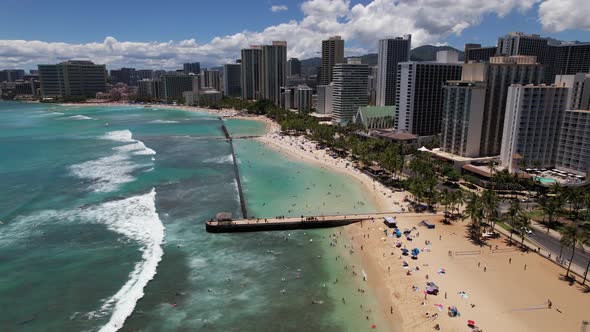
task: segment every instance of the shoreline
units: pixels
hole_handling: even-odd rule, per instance
[[[196,106],[175,105],[161,104],[137,104],[118,102],[107,102],[105,103],[89,102],[87,103],[57,103],[56,105],[68,107],[125,107],[148,108],[168,109],[175,110],[181,110],[191,112],[195,112],[206,113],[219,116],[223,118],[243,118],[250,119],[250,116],[246,116],[243,112],[232,109],[213,109],[203,108]]]

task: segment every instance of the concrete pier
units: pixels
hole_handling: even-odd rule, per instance
[[[225,125],[226,124],[222,124],[222,130],[226,138],[229,142],[230,146],[234,169],[235,176],[237,184],[242,216],[244,219],[248,218],[246,204],[245,199],[243,193],[242,186],[240,178],[238,164],[235,155],[233,143],[233,140],[228,131]]]
[[[364,221],[373,221],[382,222],[385,216],[409,215],[413,213],[388,212],[390,213],[359,214],[341,215],[311,216],[290,217],[280,218],[257,218],[234,220],[210,220],[206,222],[206,230],[212,233],[245,232],[302,229],[336,227]],[[431,214],[418,214],[424,216],[428,216]]]

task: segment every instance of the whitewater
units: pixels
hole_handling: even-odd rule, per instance
[[[153,165],[150,163],[137,163],[132,160],[132,156],[152,156],[156,154],[155,151],[145,146],[143,142],[132,138],[132,132],[128,130],[122,130],[105,133],[101,138],[102,139],[126,144],[114,147],[112,155],[70,166],[71,173],[78,178],[91,181],[89,188],[96,192],[110,192],[118,189],[120,185],[130,183],[136,179],[131,175],[136,169]],[[149,161],[153,161],[152,157]]]

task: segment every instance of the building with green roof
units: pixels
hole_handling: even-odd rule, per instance
[[[365,130],[376,129],[381,129],[392,128],[394,124],[395,113],[397,112],[396,106],[368,106],[364,107],[359,107],[357,113],[353,118],[353,122],[362,126]]]

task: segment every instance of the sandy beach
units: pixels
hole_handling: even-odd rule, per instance
[[[339,248],[361,264],[356,270],[355,277],[369,286],[378,299],[382,315],[389,318],[387,331],[433,331],[437,323],[442,331],[473,331],[467,322],[472,319],[482,331],[579,331],[583,320],[589,319],[590,297],[577,285],[571,286],[560,278],[566,271],[534,253],[524,253],[515,246],[510,246],[505,238],[490,240],[485,248],[471,243],[466,234],[467,221],[457,221],[450,225],[442,224],[443,215],[423,215],[392,213],[397,218],[399,228],[412,230],[413,240],[391,237],[391,231],[381,221],[347,226],[341,236],[348,237],[341,243],[350,243],[353,247]],[[376,202],[380,212],[399,211],[406,207],[402,200],[409,193],[392,191],[350,166],[346,160],[332,158],[323,150],[317,150],[314,144],[303,137],[281,135],[277,124],[271,122],[271,132],[258,140],[294,158],[349,175],[361,184]],[[439,295],[425,295],[426,282],[434,282],[439,288]],[[409,256],[403,256],[401,251],[404,247],[410,250],[417,248],[421,251],[416,261]],[[428,229],[418,224],[425,219],[435,224],[435,229]],[[458,317],[450,317],[447,310],[454,305],[460,313]],[[384,230],[388,230],[389,236],[385,235]],[[395,247],[399,241],[401,248]]]

